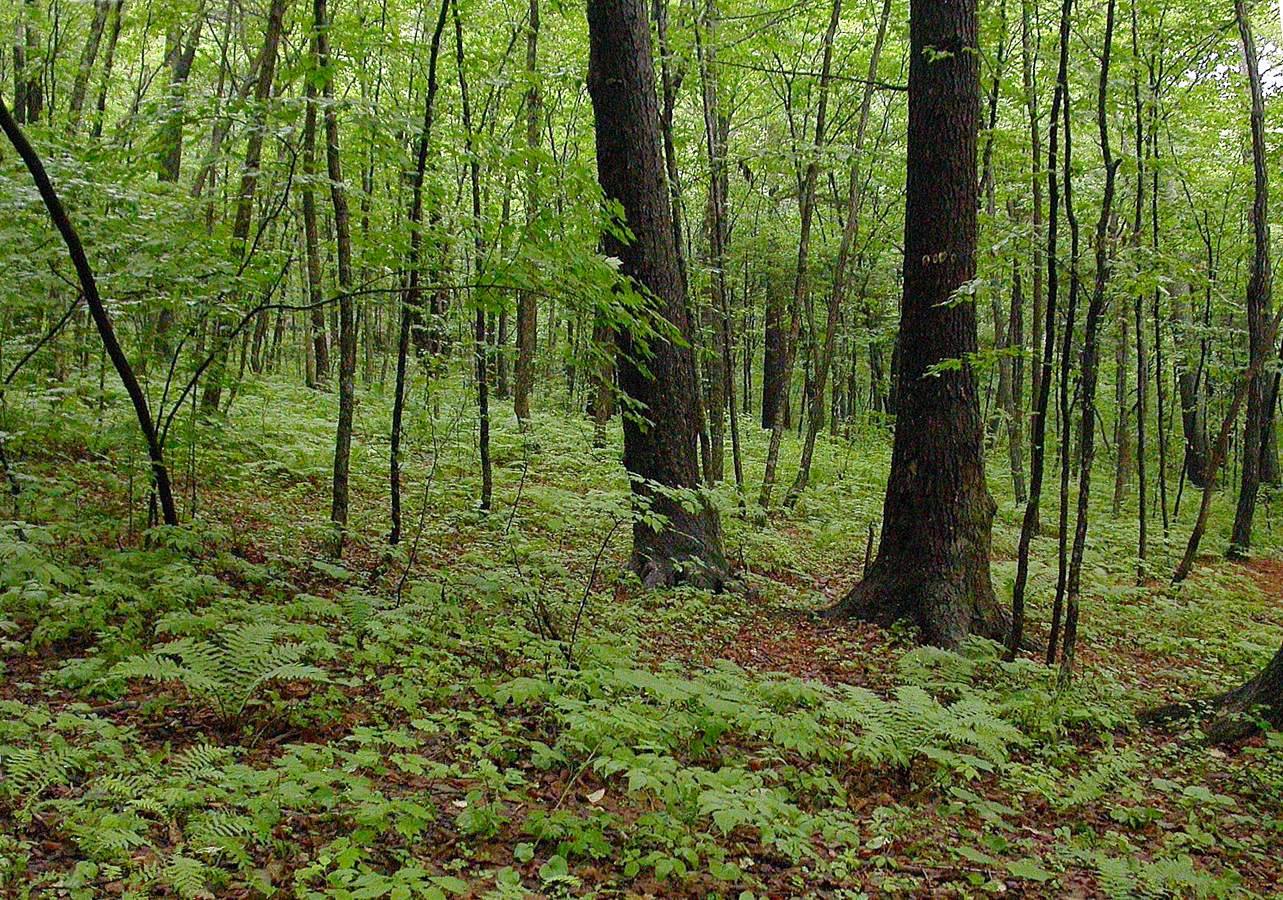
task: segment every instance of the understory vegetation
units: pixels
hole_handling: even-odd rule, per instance
[[[353,542],[341,565],[327,555],[324,504],[333,400],[274,378],[254,384],[214,439],[176,454],[188,463],[175,482],[192,524],[145,530],[144,461],[125,417],[102,412],[95,383],[7,405],[5,426],[23,490],[0,538],[3,687],[0,694],[0,884],[5,893],[343,896],[558,896],[597,892],[730,897],[899,893],[1235,896],[1270,894],[1279,883],[1283,736],[1272,732],[1230,751],[1200,745],[1196,731],[1162,733],[1136,727],[1135,709],[1169,697],[1216,693],[1258,668],[1283,638],[1282,565],[1211,562],[1181,586],[1134,585],[1133,524],[1110,519],[1088,546],[1082,674],[1066,687],[1041,662],[1003,662],[998,645],[976,638],[955,652],[916,646],[911,634],[815,617],[857,578],[889,458],[885,429],[875,424],[819,445],[814,486],[792,511],[767,521],[739,518],[731,490],[718,491],[728,550],[742,567],[739,590],[718,594],[686,587],[644,592],[627,569],[628,488],[612,452],[592,450],[592,423],[571,424],[559,410],[495,422],[496,509],[477,513],[475,443],[459,412],[468,396],[441,392],[408,423],[407,540],[392,553],[380,540],[386,512],[375,502],[353,504]],[[353,485],[380,479],[385,397],[369,391],[357,407]],[[1020,511],[995,480],[994,576],[1000,596],[1009,591]],[[1055,578],[1055,535],[1035,541],[1030,630],[1042,640]],[[749,471],[761,467],[766,436],[746,427]]]

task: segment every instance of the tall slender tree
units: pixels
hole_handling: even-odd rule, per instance
[[[1254,238],[1251,266],[1246,295],[1250,361],[1254,363],[1274,353],[1266,334],[1270,315],[1272,272],[1268,216],[1269,188],[1265,138],[1265,106],[1259,61],[1245,0],[1235,0],[1235,15],[1241,42],[1250,102],[1250,129],[1253,176],[1253,199],[1250,217]],[[1247,555],[1251,546],[1253,520],[1262,471],[1263,457],[1270,446],[1264,431],[1273,426],[1268,375],[1262,371],[1252,376],[1249,386],[1244,423],[1240,488],[1228,555],[1239,557]]]

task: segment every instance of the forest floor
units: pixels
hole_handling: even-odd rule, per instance
[[[741,520],[731,485],[718,487],[729,554],[742,569],[742,590],[717,596],[688,589],[645,593],[624,570],[630,537],[627,489],[615,450],[591,450],[591,424],[562,410],[539,413],[523,432],[505,411],[495,424],[496,508],[480,514],[469,398],[448,393],[414,405],[404,476],[406,539],[394,553],[386,549],[386,398],[362,394],[353,457],[353,535],[340,564],[325,555],[333,398],[271,382],[246,388],[227,423],[201,426],[199,444],[170,447],[188,526],[145,532],[144,463],[125,419],[101,421],[89,387],[55,399],[10,399],[3,424],[23,490],[16,513],[0,527],[0,893],[15,896],[741,896],[1272,896],[1283,882],[1283,734],[1221,749],[1202,746],[1195,731],[1161,732],[1136,725],[1137,708],[1232,687],[1264,663],[1283,638],[1283,570],[1269,497],[1260,512],[1261,557],[1243,566],[1209,558],[1179,590],[1165,584],[1195,506],[1188,493],[1165,541],[1160,516],[1151,517],[1153,577],[1137,588],[1135,497],[1117,518],[1095,503],[1086,569],[1079,677],[1065,690],[1034,655],[1007,665],[980,640],[956,654],[915,646],[911,635],[816,616],[859,577],[870,523],[876,524],[889,455],[887,430],[870,425],[847,439],[822,438],[810,489],[794,511]],[[996,498],[994,587],[1009,597],[1019,514],[997,464],[990,463]],[[1035,541],[1030,627],[1043,636],[1056,572],[1052,532]],[[766,441],[746,415],[746,474],[755,488]],[[1224,535],[1222,497],[1207,549]],[[782,471],[791,477],[797,446],[786,441]]]

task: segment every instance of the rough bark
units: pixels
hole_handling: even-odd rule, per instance
[[[610,233],[604,237],[605,252],[621,260],[621,270],[652,303],[655,311],[684,334],[688,325],[684,289],[672,234],[672,213],[665,188],[649,28],[643,0],[589,0],[588,13],[590,46],[589,91],[594,110],[598,175],[605,196],[619,203],[635,240],[626,244]],[[717,511],[702,501],[691,509],[676,501],[666,489],[688,490],[697,488],[696,423],[691,402],[696,388],[691,351],[660,335],[649,340],[643,349],[626,328],[617,334],[619,386],[641,411],[624,419],[624,460],[636,499],[666,520],[657,527],[639,518],[634,521],[632,565],[646,585],[657,586],[679,581],[720,587],[727,572]]]
[[[1005,613],[995,600],[990,575],[990,532],[995,506],[984,481],[983,433],[976,378],[968,366],[928,375],[939,362],[964,358],[977,349],[975,306],[947,301],[975,275],[978,185],[976,168],[979,72],[976,0],[945,3],[913,0],[910,12],[909,116],[901,339],[903,348],[892,463],[884,505],[883,526],[877,557],[864,578],[829,614],[865,618],[885,625],[900,619],[918,624],[925,642],[954,647],[970,633],[1002,638],[1008,625]]]

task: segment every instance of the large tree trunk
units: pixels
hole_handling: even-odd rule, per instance
[[[1259,733],[1262,722],[1275,730],[1283,726],[1283,646],[1276,653],[1259,673],[1239,687],[1222,695],[1206,700],[1184,701],[1143,712],[1138,716],[1144,723],[1164,723],[1210,713],[1213,717],[1201,728],[1208,744],[1221,744],[1242,740]]]
[[[972,303],[948,303],[957,289],[975,278],[978,192],[976,165],[978,94],[977,12],[975,0],[915,0],[911,3],[908,142],[900,376],[892,464],[884,506],[884,520],[877,558],[865,577],[829,614],[865,618],[885,625],[906,619],[918,625],[926,642],[953,647],[970,633],[1002,638],[1007,616],[995,601],[990,574],[990,533],[995,505],[986,488],[982,448],[983,432],[975,375],[969,367],[927,374],[940,361],[963,359],[976,350],[976,313]]]
[[[1254,235],[1252,266],[1247,288],[1247,318],[1249,334],[1250,362],[1255,363],[1273,352],[1267,340],[1272,280],[1268,217],[1268,187],[1264,119],[1264,102],[1258,59],[1244,0],[1235,0],[1235,12],[1242,44],[1250,97],[1250,123],[1254,181],[1254,191],[1251,218]],[[1230,556],[1244,556],[1250,549],[1253,520],[1262,467],[1262,456],[1269,446],[1265,430],[1273,425],[1272,411],[1269,407],[1272,391],[1268,390],[1268,376],[1261,370],[1251,379],[1248,391],[1244,431],[1240,489],[1229,551]]]
[[[635,240],[624,245],[612,232],[604,237],[605,252],[621,260],[621,269],[652,302],[656,312],[686,334],[687,306],[672,233],[672,214],[664,179],[649,28],[643,0],[589,0],[588,11],[590,45],[589,90],[594,109],[599,180],[606,197],[620,203]],[[662,337],[651,338],[644,350],[625,329],[618,332],[620,387],[641,411],[624,419],[624,458],[636,499],[667,520],[657,528],[639,517],[634,523],[632,565],[648,586],[685,582],[719,587],[727,574],[717,511],[702,501],[691,511],[667,492],[656,492],[650,484],[681,490],[697,488],[696,423],[692,402],[696,387],[691,352]]]

